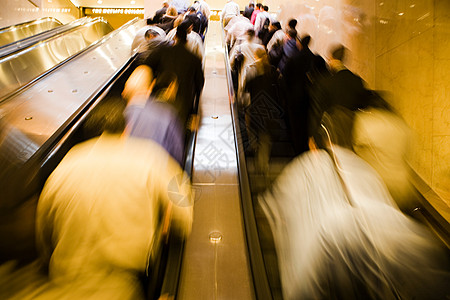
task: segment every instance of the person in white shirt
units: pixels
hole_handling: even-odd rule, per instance
[[[136,48],[139,52],[139,48],[141,45],[146,43],[145,33],[150,29],[154,30],[163,40],[166,36],[166,33],[160,28],[156,26],[152,25],[147,25],[138,30],[136,34],[132,44],[131,49],[132,52],[136,50]]]
[[[264,24],[267,18],[271,22],[272,20],[270,15],[268,12],[269,9],[268,6],[263,6],[263,10],[256,16],[255,24],[254,27],[256,36],[258,36],[259,32],[263,29]]]
[[[221,20],[223,24],[224,28],[228,23],[234,16],[238,16],[240,15],[240,11],[239,6],[237,3],[232,0],[227,0],[227,2],[223,9],[222,8],[221,16]]]
[[[246,39],[246,33],[249,29],[253,29],[253,26],[249,20],[243,16],[237,16],[232,18],[225,29],[226,35],[226,41],[229,46],[229,50],[233,47],[235,43],[240,43]]]
[[[199,0],[201,1],[195,1],[193,6],[195,7],[197,11],[200,11],[209,21],[210,13],[210,9],[209,5],[203,0]]]
[[[181,236],[187,236],[191,229],[193,217],[193,200],[189,181],[175,160],[157,143],[149,140],[122,136],[124,124],[123,117],[123,108],[115,102],[100,109],[88,119],[89,130],[105,132],[99,137],[90,139],[75,146],[70,150],[49,177],[39,198],[36,216],[36,227],[37,245],[42,263],[48,266],[50,282],[39,295],[33,295],[30,299],[145,299],[144,292],[140,285],[138,275],[146,270],[154,252],[159,229],[164,227],[160,220],[164,211],[172,229]]]
[[[258,49],[265,51],[264,46],[256,42],[254,29],[248,29],[247,32],[247,40],[240,44],[236,44],[232,49],[230,53],[230,64],[233,69],[236,57],[239,52],[244,56],[244,60],[242,66],[238,71],[239,73],[238,96],[242,101],[241,105],[246,106],[249,99],[241,99],[243,94],[243,86],[244,80],[246,76],[245,71],[249,65],[250,65],[256,62],[255,54]]]

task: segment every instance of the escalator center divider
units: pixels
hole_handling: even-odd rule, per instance
[[[226,72],[229,90],[229,96],[231,112],[232,116],[233,130],[235,138],[236,155],[238,164],[238,170],[240,189],[241,202],[245,229],[245,235],[248,251],[252,277],[256,298],[260,300],[265,299],[273,299],[272,293],[268,279],[260,243],[253,204],[249,180],[249,176],[246,164],[245,152],[242,141],[242,133],[239,122],[237,102],[232,80],[229,59],[229,50],[225,40],[224,31],[222,27],[222,42],[225,46],[225,60]]]

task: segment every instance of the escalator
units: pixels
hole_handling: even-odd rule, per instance
[[[0,68],[2,72],[0,79],[0,103],[34,82],[59,65],[75,56],[83,50],[98,43],[104,36],[112,31],[112,27],[102,18],[96,18],[94,19],[84,19],[80,21],[81,25],[70,27],[69,30],[59,33],[21,50],[1,58],[0,61]]]
[[[57,26],[47,30],[34,33],[34,31],[32,35],[20,34],[16,34],[15,38],[18,40],[14,40],[0,47],[0,58],[13,54],[15,52],[19,51],[39,42],[50,38],[58,34],[61,34],[72,29],[76,27],[81,26],[89,22],[92,22],[92,18],[88,17],[83,17],[85,18],[78,19],[66,24]]]
[[[230,65],[228,61],[229,51],[225,49],[228,83],[230,87],[229,92],[233,100],[230,104],[232,110],[236,149],[238,158],[240,190],[245,225],[245,229],[255,292],[257,299],[283,299],[277,256],[271,229],[258,201],[258,197],[272,185],[285,166],[295,158],[294,149],[283,114],[278,111],[277,103],[267,110],[275,111],[275,122],[271,122],[268,129],[273,137],[268,169],[262,171],[259,164],[257,155],[251,150],[252,134],[247,131],[245,118],[238,108],[238,100],[233,87],[233,78]],[[417,175],[414,181],[417,190],[418,206],[408,213],[431,229],[442,243],[443,248],[450,249],[450,226],[448,222],[427,199],[438,197]]]
[[[1,50],[4,46],[32,36],[58,27],[62,25],[62,23],[56,19],[51,17],[46,17],[39,19],[30,21],[6,27],[0,29],[0,48]]]
[[[83,129],[83,123],[98,109],[107,104],[125,105],[120,96],[126,81],[134,68],[134,61],[137,55],[131,52],[131,44],[137,31],[145,25],[145,20],[134,19],[90,46],[34,82],[24,89],[0,103],[0,170],[0,188],[1,192],[0,215],[14,214],[15,210],[28,201],[35,201],[47,178],[60,161],[73,145],[91,138]],[[184,242],[171,233],[166,242],[160,245],[158,253],[159,259],[155,260],[142,280],[148,299],[158,299],[160,294],[175,295],[178,284]],[[184,168],[189,174],[192,167],[192,158],[196,131],[187,133],[185,148],[185,159]],[[8,259],[20,259],[21,253],[2,253],[2,263]],[[2,244],[2,249],[8,246]]]

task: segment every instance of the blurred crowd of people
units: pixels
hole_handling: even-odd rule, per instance
[[[254,157],[256,171],[269,176],[272,144],[277,143],[281,135],[287,132],[293,149],[292,159],[272,185],[258,198],[271,228],[277,253],[284,299],[441,299],[448,297],[450,290],[446,283],[449,279],[448,255],[427,229],[408,216],[417,205],[406,159],[411,137],[410,130],[404,121],[379,93],[369,89],[364,81],[346,67],[348,49],[339,43],[331,47],[326,58],[310,50],[311,36],[307,34],[299,35],[296,18],[282,25],[264,4],[249,2],[242,15],[234,11],[235,2],[229,0],[222,12],[222,17],[236,97],[240,115],[244,149],[248,157]]]
[[[410,132],[404,121],[379,94],[368,89],[363,80],[345,66],[347,49],[341,44],[333,47],[327,60],[309,50],[311,35],[298,35],[296,19],[280,24],[264,4],[250,2],[241,16],[239,5],[232,0],[228,0],[220,15],[225,31],[239,111],[248,141],[246,151],[258,158],[259,169],[266,173],[269,168],[271,145],[277,138],[276,126],[286,130],[290,138],[294,157],[277,179],[258,199],[272,230],[278,257],[284,299],[444,299],[449,296],[447,255],[429,231],[406,215],[414,206],[406,161]],[[139,276],[145,273],[154,259],[158,241],[170,231],[184,238],[190,233],[193,217],[193,199],[189,176],[184,170],[186,136],[198,127],[198,101],[204,85],[204,41],[210,15],[209,5],[203,0],[196,1],[190,6],[186,0],[163,1],[163,5],[136,35],[130,51],[137,54],[121,93],[96,107],[83,124],[90,138],[72,148],[49,177],[39,197],[36,216],[36,235],[40,269],[44,271],[45,278],[11,296],[15,299],[141,299],[146,296]]]
[[[0,280],[0,296],[13,299],[141,299],[148,297],[145,282],[156,278],[143,279],[151,267],[156,266],[158,258],[157,252],[170,234],[182,239],[187,237],[191,229],[193,218],[193,199],[189,174],[183,170],[186,157],[187,139],[198,127],[198,101],[204,85],[203,59],[204,53],[203,39],[207,29],[209,12],[208,5],[203,1],[197,1],[190,7],[182,7],[183,1],[172,1],[172,6],[166,2],[136,35],[131,48],[131,54],[138,53],[125,74],[116,84],[111,93],[94,108],[83,124],[83,141],[70,149],[47,180],[38,200],[36,212],[36,237],[39,260],[34,263],[42,277],[36,277],[31,283],[24,280],[25,287],[19,289]],[[8,266],[3,266],[6,273]]]

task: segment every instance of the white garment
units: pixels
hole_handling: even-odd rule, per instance
[[[229,0],[225,5],[221,13],[221,20],[225,20],[227,18],[231,19],[234,16],[239,16],[240,14],[240,12],[239,5],[235,2],[231,0]]]
[[[269,13],[265,11],[262,11],[256,16],[254,28],[257,37],[259,32],[260,31],[261,31],[267,18],[270,20],[271,20],[270,14]]]
[[[193,31],[191,31],[187,36],[187,40],[186,47],[189,51],[199,57],[202,62],[203,62],[204,54],[204,45],[202,40],[199,34]],[[169,40],[174,40],[176,33],[177,28],[174,28],[167,34],[166,39]]]
[[[42,299],[59,299],[63,296],[72,299],[142,299],[137,273],[145,271],[149,256],[152,250],[152,242],[160,216],[160,211],[165,211],[171,203],[172,228],[177,229],[181,235],[187,235],[190,231],[192,220],[192,201],[189,181],[178,180],[184,175],[177,162],[158,144],[149,140],[132,138],[124,139],[117,135],[104,135],[73,147],[49,177],[39,199],[36,218],[37,222],[36,229],[38,248],[44,261],[49,263],[49,275],[51,282],[48,290],[43,293]]]
[[[240,71],[239,78],[238,95],[242,95],[244,82],[246,76],[245,72],[247,69],[247,67],[255,63],[256,59],[255,58],[255,53],[257,49],[265,50],[263,45],[259,44],[254,41],[248,41],[248,40],[238,45],[237,44],[233,47],[230,53],[230,63],[233,67],[235,60],[236,54],[240,51],[244,56],[244,61],[241,67],[242,67]]]
[[[140,46],[145,43],[145,33],[150,29],[155,30],[162,38],[166,38],[166,33],[160,28],[156,26],[148,25],[146,25],[137,31],[131,47],[131,52],[136,51],[137,48],[138,50]]]
[[[396,291],[402,299],[411,299],[410,293],[425,292],[432,284],[446,282],[434,272],[440,265],[433,265],[433,257],[439,257],[439,251],[426,230],[402,214],[393,202],[380,178],[371,167],[351,151],[334,146],[341,175],[347,189],[346,193],[330,156],[325,150],[307,152],[296,158],[285,168],[277,180],[272,190],[260,198],[260,203],[268,219],[272,231],[277,252],[284,299],[327,299],[331,298],[350,299],[359,291],[355,279],[361,280],[363,285],[375,299],[393,299],[392,290]]]
[[[237,17],[236,17],[231,20],[227,26],[228,27],[231,23],[232,25],[227,32],[227,36],[226,40],[230,45],[231,49],[238,40],[240,41],[245,40],[246,36],[246,33],[248,30],[253,28],[253,26],[249,20],[247,19],[249,18],[242,17],[246,20],[239,20],[236,22],[232,22],[236,19],[241,17]]]
[[[396,201],[400,208],[410,210],[414,208],[413,195],[413,188],[410,182],[409,168],[406,161],[407,156],[410,146],[411,134],[410,130],[404,121],[393,113],[385,110],[372,108],[366,111],[357,111],[353,128],[353,147],[356,153],[373,167],[382,178],[395,201]]]
[[[283,45],[285,41],[286,37],[286,35],[284,31],[282,30],[277,30],[272,37],[267,45],[267,51],[270,52],[273,48],[277,48]]]
[[[208,4],[203,0],[201,0],[198,2],[198,6],[197,10],[199,10],[209,21],[210,15],[210,8]]]

